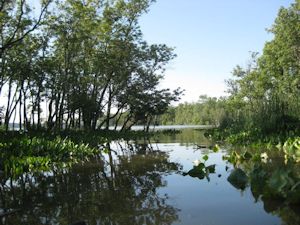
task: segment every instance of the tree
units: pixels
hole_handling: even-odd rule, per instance
[[[52,0],[45,0],[41,1],[41,9],[39,14],[35,19],[30,18],[30,13],[32,10],[26,0],[9,1],[5,0],[0,0],[0,29],[1,35],[0,44],[1,42],[0,49],[0,58],[2,58],[2,54],[6,51],[4,50],[11,48],[21,42],[25,37],[38,28],[43,19]]]
[[[280,133],[284,133],[297,128],[300,120],[299,111],[299,99],[300,51],[300,12],[299,1],[297,1],[288,8],[281,8],[273,26],[269,31],[274,34],[274,38],[265,44],[262,55],[258,58],[256,53],[253,53],[249,64],[246,68],[238,67],[234,70],[235,79],[231,79],[228,83],[230,96],[227,109],[230,113],[228,115],[231,119],[231,129],[238,131],[245,130],[259,130],[261,134]]]
[[[6,29],[2,30],[12,41],[3,41],[1,84],[0,89],[4,84],[8,88],[5,118],[5,123],[8,129],[8,123],[15,118],[19,118],[20,129],[42,128],[42,117],[46,117],[46,125],[49,130],[74,129],[81,128],[92,130],[104,128],[108,130],[111,120],[119,118],[124,114],[131,115],[130,119],[132,123],[142,122],[136,114],[136,107],[143,111],[147,116],[160,113],[167,109],[164,105],[178,99],[179,91],[159,90],[158,85],[163,77],[165,65],[176,56],[171,48],[160,44],[149,45],[143,40],[141,30],[138,23],[139,17],[148,10],[152,0],[112,0],[90,0],[86,1],[78,0],[63,0],[54,5],[44,18],[46,7],[50,1],[44,4],[39,18],[35,20],[30,17],[32,13],[24,1],[11,2],[11,7],[19,4],[18,10],[10,9],[7,20],[16,18],[11,37]],[[136,105],[131,103],[137,102],[139,97],[145,99],[145,103]],[[24,23],[26,18],[28,23]]]

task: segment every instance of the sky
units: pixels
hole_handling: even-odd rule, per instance
[[[262,52],[265,42],[272,39],[272,34],[268,33],[266,29],[271,27],[281,6],[287,7],[295,1],[289,0],[217,0],[213,1],[205,0],[159,0],[150,7],[149,12],[141,17],[140,21],[140,25],[146,41],[151,44],[160,43],[166,44],[171,47],[175,47],[175,51],[177,58],[170,63],[167,67],[164,80],[161,84],[162,88],[169,88],[173,89],[180,87],[185,90],[185,95],[182,97],[181,102],[193,102],[197,101],[200,95],[206,94],[209,96],[218,97],[226,95],[226,86],[224,80],[231,78],[231,72],[236,65],[245,66],[250,58],[250,52]]]

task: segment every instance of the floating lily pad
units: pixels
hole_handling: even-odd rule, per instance
[[[206,167],[206,171],[210,173],[215,173],[215,164],[211,165]]]
[[[203,163],[201,163],[197,166],[194,166],[193,169],[189,170],[187,173],[183,173],[184,176],[188,175],[192,177],[196,177],[200,179],[204,179],[206,175],[206,173],[204,169],[205,167]]]
[[[197,166],[194,166],[193,169],[192,169],[185,173],[183,173],[183,176],[190,175],[188,176],[195,177],[200,179],[204,179],[206,177],[208,179],[209,179],[208,176],[210,173],[215,173],[215,165],[211,165],[206,167],[204,164],[205,163],[201,163]]]

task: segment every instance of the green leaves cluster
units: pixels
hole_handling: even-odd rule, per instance
[[[205,165],[205,163],[209,158],[209,156],[208,155],[204,155],[202,158],[203,160],[202,162],[199,160],[194,161],[194,165],[192,169],[187,172],[184,172],[183,175],[184,176],[190,175],[188,176],[193,177],[200,179],[201,180],[205,178],[209,181],[210,180],[209,175],[215,173],[215,164],[209,165]]]
[[[7,100],[5,104],[4,122],[7,130],[10,122],[19,123],[20,129],[35,129],[44,126],[50,130],[77,129],[94,130],[104,128],[108,129],[110,125],[120,126],[124,129],[128,129],[136,123],[142,123],[148,125],[156,116],[165,112],[172,101],[177,101],[182,91],[178,89],[173,91],[159,88],[159,84],[163,77],[166,64],[175,57],[173,49],[163,44],[148,44],[144,41],[138,21],[140,16],[148,10],[154,0],[112,0],[62,0],[51,4],[46,15],[35,29],[17,41],[9,48],[3,48],[1,53],[0,96],[7,95]],[[16,33],[20,35],[28,29],[20,24],[14,24]],[[11,20],[3,18],[0,22],[11,25]],[[18,11],[11,10],[12,17],[18,17]],[[0,32],[2,36],[8,35],[4,28]],[[25,6],[26,1],[20,1],[24,3],[20,6],[22,10]],[[14,1],[10,4],[14,7],[19,4]],[[28,14],[28,22],[34,22]],[[29,11],[32,9],[27,5]]]
[[[258,153],[252,154],[248,151],[246,151],[242,153],[239,154],[237,151],[231,151],[231,153],[227,155],[223,156],[223,160],[225,160],[236,166],[244,162],[245,161],[252,159],[253,160],[260,160],[260,157]]]
[[[233,164],[235,168],[228,177],[228,181],[235,187],[242,190],[249,185],[253,195],[256,199],[262,198],[267,199],[280,198],[289,203],[300,203],[300,166],[296,161],[290,160],[286,160],[287,155],[285,150],[279,150],[276,152],[272,151],[261,153],[260,149],[255,150],[249,151],[233,151],[228,155],[223,157],[223,159]]]
[[[290,138],[283,144],[282,149],[285,154],[286,161],[287,160],[291,160],[297,162],[295,163],[300,163],[300,138],[294,138],[296,139]]]
[[[76,144],[70,140],[58,137],[52,140],[39,137],[30,138],[25,136],[24,137],[11,139],[0,142],[0,170],[4,172],[8,176],[18,176],[25,172],[33,172],[46,171],[53,169],[57,166],[62,167],[60,166],[66,167],[81,161],[86,161],[100,151],[91,147],[87,144]]]
[[[300,120],[299,111],[300,109],[299,100],[300,52],[300,23],[299,2],[297,1],[288,8],[281,8],[273,26],[269,30],[275,37],[270,41],[266,42],[261,57],[256,53],[252,53],[251,58],[248,64],[245,68],[238,66],[233,70],[233,79],[227,80],[229,96],[225,110],[227,115],[221,123],[221,128],[230,130],[230,133],[238,133],[246,131],[253,133],[260,138],[267,135],[283,135],[287,136],[292,132],[299,132],[299,124]]]
[[[185,173],[183,173],[183,176],[189,175],[191,177],[195,177],[201,180],[205,178],[209,181],[209,174],[215,173],[215,165],[204,166],[206,165],[204,163],[200,163],[199,165],[193,167],[192,169]]]
[[[221,98],[209,97],[206,95],[201,95],[198,101],[194,103],[182,103],[175,107],[169,107],[168,111],[162,115],[158,118],[157,122],[162,125],[176,125],[180,124],[189,125],[212,125],[219,126],[222,120],[225,115],[225,108],[226,98]]]

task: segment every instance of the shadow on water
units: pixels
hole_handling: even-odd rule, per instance
[[[167,153],[155,150],[145,143],[144,145],[131,145],[121,149],[122,154],[115,151],[110,151],[106,154],[83,165],[77,165],[70,169],[65,169],[53,171],[46,173],[25,174],[19,180],[7,180],[5,183],[1,182],[1,208],[6,210],[6,212],[2,210],[2,218],[0,218],[0,224],[66,224],[70,224],[79,221],[86,221],[88,225],[99,224],[171,224],[178,219],[178,209],[166,203],[169,195],[159,195],[156,189],[167,185],[162,176],[179,170],[180,165],[175,163],[169,162]],[[110,144],[105,147],[110,148]]]

